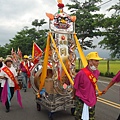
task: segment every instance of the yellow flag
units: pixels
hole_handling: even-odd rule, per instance
[[[79,42],[78,41],[76,34],[74,34],[74,39],[75,39],[78,50],[80,56],[84,67],[86,67],[88,63],[87,62],[86,58],[83,52]]]
[[[48,35],[47,40],[46,50],[45,53],[44,60],[43,64],[42,73],[40,77],[40,82],[39,91],[43,88],[45,81],[45,80],[47,73],[48,57],[49,55],[50,41],[50,35]]]

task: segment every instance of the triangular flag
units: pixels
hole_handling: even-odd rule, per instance
[[[19,46],[18,49],[17,53],[20,58],[21,60],[22,58],[22,53],[20,49],[19,50]]]
[[[11,55],[15,54],[14,53],[13,47],[12,46]]]
[[[43,52],[38,45],[34,42],[33,42],[32,55],[34,65],[35,64],[39,61],[39,57],[41,57],[43,53]]]

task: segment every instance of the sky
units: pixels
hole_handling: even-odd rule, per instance
[[[53,14],[57,12],[58,9],[57,4],[57,0],[0,0],[0,45],[2,46],[6,44],[7,43],[9,43],[9,39],[12,39],[17,33],[18,32],[22,30],[25,26],[31,27],[31,23],[36,19],[38,19],[40,20],[44,18],[47,22],[49,21],[45,14],[46,12],[51,13]],[[116,4],[119,1],[117,0],[111,0],[111,1],[101,6],[101,8],[102,8],[100,12],[106,14],[108,17],[112,12],[113,11],[109,12],[105,11],[112,5]],[[86,55],[89,51],[95,51],[99,52],[102,57],[104,52],[105,55],[104,56],[107,57],[109,57],[109,51],[100,49],[98,45],[97,48],[95,50],[91,50],[85,51]],[[63,0],[63,2],[66,6],[67,3],[70,3],[70,0]],[[100,38],[96,40],[95,40],[94,44],[97,45],[100,40]],[[70,13],[69,12],[65,6],[64,11],[68,13]],[[84,2],[86,0],[79,0],[80,2]],[[103,0],[105,1],[101,3],[104,3],[110,0]]]

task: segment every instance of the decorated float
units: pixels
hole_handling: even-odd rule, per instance
[[[58,0],[58,10],[55,14],[47,13],[46,14],[49,19],[49,31],[47,39],[47,43],[44,56],[43,55],[44,60],[40,59],[39,61],[34,67],[31,72],[31,79],[32,87],[35,93],[36,97],[37,110],[39,111],[41,110],[41,106],[44,106],[49,112],[49,118],[52,119],[52,113],[57,112],[55,111],[65,110],[69,108],[71,109],[71,113],[73,114],[74,110],[74,100],[72,99],[73,95],[73,90],[74,78],[76,74],[75,71],[75,62],[76,58],[75,49],[77,49],[78,50],[82,60],[83,66],[87,66],[87,62],[81,48],[75,32],[75,26],[76,16],[71,16],[64,12],[63,7],[64,9],[64,3],[63,5],[62,0]]]

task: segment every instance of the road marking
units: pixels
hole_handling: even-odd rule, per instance
[[[109,84],[109,82],[99,80],[98,82],[102,83]],[[120,86],[120,84],[119,83],[117,83],[113,85],[117,86]]]
[[[99,102],[101,102],[108,105],[118,109],[120,109],[120,104],[118,104],[114,102],[108,100],[98,97],[97,100]]]

